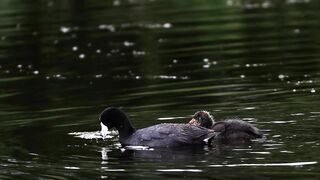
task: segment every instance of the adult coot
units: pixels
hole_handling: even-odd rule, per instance
[[[189,124],[195,125],[208,128],[213,130],[216,132],[220,132],[214,139],[215,144],[216,143],[231,144],[241,144],[249,142],[254,139],[262,138],[263,136],[259,129],[258,129],[249,123],[241,120],[239,119],[232,119],[216,122],[214,122],[214,120],[212,116],[209,112],[205,111],[199,111],[194,114],[193,118],[189,121]]]
[[[137,130],[134,129],[128,119],[124,112],[117,108],[113,107],[109,107],[102,112],[100,116],[100,120],[108,129],[115,128],[119,133],[119,140],[122,146],[126,146],[130,145],[135,146],[162,147],[176,147],[188,145],[201,145],[210,144],[212,139],[218,134],[213,130],[209,129],[199,126],[195,126],[187,124],[160,124]]]

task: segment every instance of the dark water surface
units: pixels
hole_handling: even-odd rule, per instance
[[[34,1],[2,0],[0,6],[0,179],[75,179],[122,178],[139,179],[144,178],[234,179],[320,179],[320,141],[320,37],[319,33],[320,15],[320,0],[262,0],[258,1],[240,0],[129,0],[91,1],[87,0],[61,1]],[[185,123],[196,110],[203,109],[211,111],[218,120],[230,117],[237,117],[254,124],[266,134],[267,141],[251,145],[173,149],[143,149],[121,148],[113,131],[106,140],[101,140],[98,116],[104,108],[111,105],[123,107],[135,127],[140,128],[166,122]]]

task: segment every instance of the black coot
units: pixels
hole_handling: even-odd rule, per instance
[[[192,119],[189,123],[195,125],[205,127],[211,129],[212,129],[216,132],[220,132],[214,139],[215,144],[216,143],[231,144],[241,144],[249,142],[254,139],[262,138],[263,136],[259,129],[255,127],[249,123],[241,120],[239,119],[232,119],[216,122],[214,122],[214,120],[210,113],[206,111],[199,111],[194,114],[194,115]]]
[[[117,108],[113,107],[109,107],[102,112],[100,116],[100,121],[109,129],[114,128],[118,130],[119,134],[119,140],[122,145],[125,146],[131,145],[136,146],[161,147],[176,147],[188,145],[201,145],[210,144],[212,139],[218,134],[212,130],[203,127],[186,124],[160,124],[137,130],[134,129],[128,119],[124,112]]]

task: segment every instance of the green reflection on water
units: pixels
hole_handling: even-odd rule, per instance
[[[215,168],[210,165],[233,164],[251,164],[303,162],[319,162],[318,120],[319,84],[319,1],[240,1],[236,0],[192,1],[178,0],[145,1],[141,0],[129,1],[43,1],[25,2],[15,1],[0,1],[0,129],[0,155],[1,163],[0,178],[17,177],[72,178],[109,176],[138,178],[142,176],[156,178],[181,178],[183,173],[188,178],[235,177],[254,178],[291,178],[302,179],[306,177],[318,178],[319,164],[299,167],[240,167],[233,169],[227,167]],[[260,145],[243,148],[249,151],[237,151],[232,148],[225,150],[215,149],[202,152],[155,152],[148,156],[138,156],[141,152],[135,152],[126,157],[114,143],[118,141],[83,140],[68,136],[69,132],[95,131],[99,130],[98,115],[105,107],[110,105],[123,107],[136,127],[140,128],[160,123],[157,119],[169,117],[186,117],[182,118],[170,118],[164,122],[185,123],[196,110],[206,109],[212,112],[218,120],[235,116],[251,121],[266,133],[268,141]],[[162,172],[158,169],[190,169],[201,169],[200,173],[184,172]],[[106,166],[101,159],[103,148],[109,148]],[[168,159],[160,158],[163,154],[171,155]],[[267,152],[261,154],[250,151]]]

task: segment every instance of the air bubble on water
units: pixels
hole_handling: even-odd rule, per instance
[[[298,90],[294,89],[291,91],[295,92]]]
[[[97,54],[100,54],[101,52],[100,48],[99,50],[98,48],[96,51]]]
[[[18,64],[17,67],[18,68],[20,69],[24,66],[22,64]]]
[[[173,59],[173,61],[171,61],[175,64],[179,62],[178,61],[177,59]]]
[[[204,58],[203,61],[204,62],[209,62],[209,59],[208,58]]]
[[[240,75],[241,78],[245,78],[245,75]]]
[[[32,72],[34,73],[32,74],[38,75],[40,73],[38,72],[40,71],[36,70]]]
[[[137,80],[142,78],[140,77],[142,76],[135,76],[135,80],[136,78]]]
[[[77,51],[78,49],[78,47],[77,46],[73,46],[72,49],[73,51]]]

